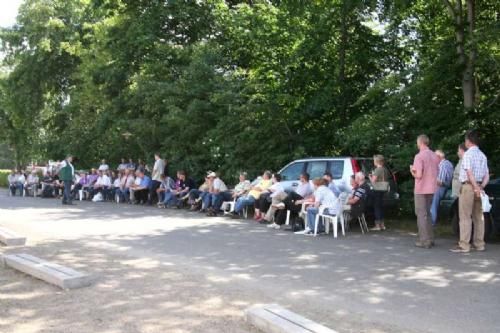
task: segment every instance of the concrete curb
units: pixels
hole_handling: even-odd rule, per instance
[[[245,310],[245,318],[247,322],[267,333],[337,333],[337,332],[290,311],[276,304],[266,304],[262,305],[255,305]]]
[[[22,237],[14,232],[6,228],[0,226],[0,242],[8,246],[20,246],[25,245],[26,241],[26,237]]]
[[[2,258],[3,265],[13,268],[27,274],[51,284],[61,287],[63,289],[73,289],[88,286],[92,283],[92,279],[90,275],[53,263],[38,258],[27,254],[21,253],[23,254],[16,254],[4,255]]]

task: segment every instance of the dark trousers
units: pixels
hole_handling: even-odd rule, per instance
[[[295,192],[290,192],[286,199],[284,201],[286,210],[290,210],[292,214],[293,213],[297,214],[301,211],[302,205],[297,205],[296,206],[295,201],[301,200],[304,198]]]
[[[148,203],[154,203],[159,201],[158,196],[156,190],[160,187],[161,183],[160,181],[154,180],[153,180],[150,187],[149,192],[149,198]]]
[[[64,187],[62,201],[63,204],[70,203],[72,202],[71,188],[72,182],[73,181],[63,181]]]
[[[148,199],[149,189],[141,189],[143,190],[138,190],[134,191],[134,197],[136,201],[136,202],[141,203],[141,202],[144,203],[148,202]]]
[[[269,200],[270,198],[271,193],[267,192],[260,194],[259,200],[258,198],[255,202],[255,207],[256,209],[260,209],[261,212],[266,213],[269,208],[271,204]]]
[[[383,199],[385,192],[381,191],[373,191],[373,200],[374,210],[375,220],[378,221],[383,221],[384,219],[383,203]]]

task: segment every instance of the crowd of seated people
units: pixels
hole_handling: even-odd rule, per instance
[[[347,193],[348,189],[337,185],[332,179],[332,175],[327,172],[320,178],[310,179],[309,174],[302,173],[298,184],[289,192],[281,184],[281,175],[266,171],[251,183],[246,172],[240,172],[237,184],[231,189],[216,172],[208,171],[200,187],[182,170],[177,171],[175,179],[167,174],[167,163],[156,153],[154,166],[151,170],[141,159],[137,164],[132,160],[123,158],[118,166],[113,171],[104,158],[97,169],[92,168],[89,172],[82,171],[76,173],[71,193],[74,199],[98,201],[116,201],[120,203],[130,203],[147,205],[157,204],[158,208],[187,207],[192,211],[203,213],[209,216],[226,216],[237,219],[247,215],[248,208],[253,208],[253,218],[260,223],[267,224],[269,228],[280,229],[288,217],[296,219],[301,215],[304,229],[299,234],[312,235],[317,214],[334,215],[338,213],[340,205],[350,205],[351,218],[356,218],[364,212],[366,199],[370,190],[363,173],[359,172],[351,178],[352,193]],[[60,197],[62,189],[62,185],[58,178],[57,169],[48,169],[41,178],[35,170],[27,175],[21,170],[11,172],[8,176],[9,189],[12,196],[35,192],[42,188],[42,197]],[[230,204],[232,210],[227,212],[224,205]],[[323,231],[323,225],[319,225],[319,232]]]

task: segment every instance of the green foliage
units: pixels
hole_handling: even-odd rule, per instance
[[[0,170],[0,188],[4,188],[8,187],[8,182],[7,178],[8,176],[11,172],[11,170]]]
[[[294,158],[337,154],[365,156],[383,152],[397,172],[407,203],[411,203],[411,179],[407,170],[415,152],[415,137],[424,132],[431,137],[433,147],[445,149],[452,160],[465,131],[473,126],[481,129],[485,138],[482,147],[489,157],[491,170],[499,175],[500,149],[498,145],[500,77],[497,10],[494,0],[477,2],[474,38],[466,35],[466,50],[478,50],[475,62],[476,99],[474,108],[465,108],[462,86],[464,67],[457,57],[455,33],[457,28],[443,0],[393,1],[334,0],[330,1],[210,1],[64,0],[26,0],[21,8],[17,26],[0,30],[5,72],[0,79],[0,141],[8,144],[16,164],[22,165],[33,159],[58,159],[69,152],[79,157],[78,167],[89,168],[105,157],[113,166],[121,157],[150,160],[154,151],[159,151],[171,162],[172,168],[185,168],[199,178],[206,169],[219,170],[225,179],[233,178],[241,169],[255,175],[266,169],[277,169]]]

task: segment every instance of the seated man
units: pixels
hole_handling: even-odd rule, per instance
[[[88,176],[88,180],[87,189],[89,193],[88,199],[91,199],[91,194],[93,193],[94,187],[95,184],[99,176],[96,169],[94,168],[92,168],[90,173]]]
[[[11,172],[8,176],[7,178],[9,186],[9,190],[10,190],[12,196],[15,196],[18,189],[18,183],[17,181],[18,177],[15,170],[11,170]],[[22,197],[22,191],[21,189],[20,194]]]
[[[327,180],[328,186],[328,187],[337,197],[343,192],[348,192],[348,188],[342,179],[335,181],[332,176],[330,172],[325,172],[323,178]]]
[[[301,209],[301,200],[308,198],[312,195],[313,191],[312,187],[309,181],[310,180],[308,172],[300,175],[300,183],[294,191],[287,193],[288,192],[283,192],[273,197],[271,206],[266,214],[265,220],[269,222],[271,221],[275,213],[278,212],[275,219],[275,223],[274,223],[268,227],[278,229],[280,225],[285,223],[286,215],[286,210],[290,210],[291,214],[297,215]]]
[[[159,199],[158,206],[159,208],[163,208],[165,207],[163,202],[164,202],[166,195],[166,193],[173,191],[175,188],[175,182],[170,176],[163,174],[161,176],[161,183],[159,187],[156,191]]]
[[[93,187],[92,193],[92,197],[94,197],[97,193],[101,193],[103,200],[107,200],[105,199],[108,198],[109,189],[111,188],[111,178],[106,174],[108,173],[101,170],[99,170],[99,175]]]
[[[37,191],[39,187],[39,178],[37,174],[36,170],[31,170],[33,171],[29,174],[25,184],[28,194],[35,196]]]
[[[139,180],[138,185],[137,184],[136,186],[137,182],[131,187],[131,191],[133,191],[133,194],[135,199],[135,203],[138,204],[146,204],[148,201],[148,197],[149,191],[151,184],[151,179],[149,176],[145,175],[145,173],[143,169],[139,169],[136,173]]]
[[[207,216],[216,216],[220,211],[223,201],[230,200],[232,196],[225,183],[219,178],[215,172],[210,172],[207,176],[209,180],[209,186],[208,195],[204,199],[204,206],[208,211]]]
[[[108,164],[107,164],[105,159],[102,159],[101,164],[98,169],[100,171],[101,171],[105,172],[109,170],[109,168]]]
[[[47,171],[45,175],[42,179],[42,197],[46,198],[50,198],[54,197],[54,179],[52,176],[51,171]]]
[[[255,201],[258,200],[262,192],[267,190],[272,184],[271,175],[272,177],[271,171],[265,171],[261,178],[256,185],[252,187],[246,195],[239,197],[235,204],[235,209],[232,214],[232,218],[239,218],[243,210],[247,206],[254,205]],[[260,212],[257,208],[255,211],[254,217],[256,220],[260,218]]]
[[[358,172],[354,175],[354,179],[351,178],[352,182],[353,190],[352,194],[348,198],[346,204],[351,206],[350,209],[351,214],[350,215],[351,219],[356,219],[364,213],[365,205],[370,189],[368,183],[367,185],[365,176],[363,172]]]
[[[315,188],[314,195],[314,204],[310,207],[307,208],[307,223],[306,227],[303,231],[295,232],[297,234],[313,235],[314,231],[316,215],[322,210],[324,215],[334,215],[338,212],[339,206],[339,200],[331,190],[327,187],[328,183],[327,179],[321,178],[316,178],[313,182]],[[324,231],[324,226],[319,224],[318,228],[318,232]]]
[[[165,207],[171,206],[175,206],[179,208],[183,201],[188,199],[189,195],[189,191],[195,187],[194,181],[190,178],[188,178],[186,172],[183,170],[179,170],[177,173],[177,177],[175,190],[168,192],[165,196],[164,203]]]

